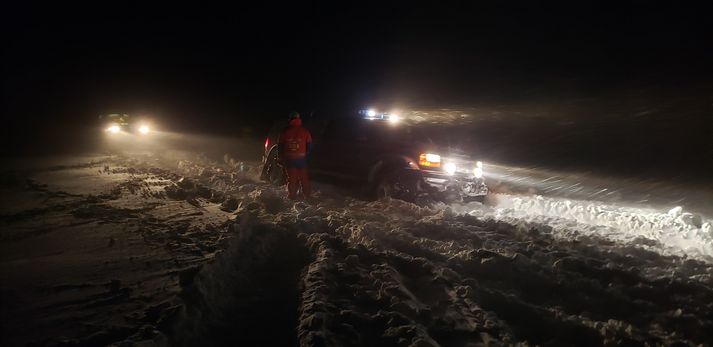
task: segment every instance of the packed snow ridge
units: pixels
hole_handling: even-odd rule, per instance
[[[673,255],[705,261],[713,263],[713,222],[698,215],[686,212],[680,207],[675,207],[668,211],[660,211],[649,208],[642,208],[615,205],[597,201],[586,201],[540,196],[520,196],[501,194],[495,196],[495,205],[492,209],[476,204],[452,206],[455,212],[516,223],[530,223],[534,226],[546,225],[551,228],[553,236],[564,239],[576,240],[584,236],[598,236],[618,243],[640,247],[665,255]]]

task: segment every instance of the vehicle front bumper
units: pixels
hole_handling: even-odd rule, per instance
[[[461,175],[449,175],[440,173],[428,172],[427,171],[422,173],[423,183],[427,186],[425,187],[433,192],[441,194],[457,196],[461,198],[474,198],[484,196],[488,194],[488,188],[483,179],[482,178],[468,177]]]

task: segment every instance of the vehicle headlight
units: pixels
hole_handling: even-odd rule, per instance
[[[419,166],[426,167],[432,167],[437,168],[441,166],[441,159],[440,155],[431,153],[422,153],[419,157]]]
[[[474,176],[479,179],[482,178],[483,174],[482,164],[483,163],[477,162],[480,163],[480,166],[476,166],[474,169]]]
[[[476,161],[476,166],[477,168],[481,168],[482,170],[483,166],[483,163],[480,161]]]
[[[106,127],[106,131],[110,133],[117,133],[121,130],[119,125],[115,124],[111,124],[107,129]]]
[[[388,120],[389,122],[394,123],[398,123],[400,121],[400,117],[398,115],[394,114],[390,114]]]
[[[444,169],[447,174],[452,175],[456,173],[457,168],[456,164],[452,163],[447,163],[444,165]]]
[[[138,130],[142,134],[148,134],[150,131],[150,127],[147,125],[141,125]]]

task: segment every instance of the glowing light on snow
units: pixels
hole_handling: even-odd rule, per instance
[[[114,133],[118,133],[120,131],[120,127],[118,125],[114,124],[112,125],[110,125],[106,130],[107,132]]]
[[[451,175],[455,174],[455,173],[457,169],[456,164],[452,163],[446,163],[444,166],[444,170],[445,170],[447,174]]]
[[[564,239],[577,239],[583,236],[595,236],[613,241],[622,245],[633,246],[650,250],[663,255],[674,255],[695,258],[713,263],[713,228],[710,220],[705,220],[699,215],[686,212],[679,205],[669,211],[607,203],[598,201],[578,200],[539,196],[522,196],[497,194],[495,209],[488,211],[479,206],[455,206],[455,212],[464,212],[474,215],[487,216],[510,223],[516,221],[549,226],[553,236]]]
[[[483,176],[483,171],[482,167],[478,167],[474,168],[474,176],[477,178],[482,178]]]

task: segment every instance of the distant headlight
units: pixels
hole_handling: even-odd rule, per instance
[[[479,163],[475,165],[481,164],[479,165],[481,166],[476,166],[476,168],[474,168],[474,176],[479,179],[482,178],[483,174],[482,163],[478,162]]]
[[[145,125],[141,125],[139,128],[139,132],[142,134],[147,134],[151,131],[150,130],[149,126]]]
[[[400,117],[398,115],[394,114],[390,114],[388,120],[389,122],[394,123],[398,123],[400,121]]]
[[[446,173],[450,175],[454,175],[457,169],[456,164],[452,163],[447,163],[444,165],[444,169]]]
[[[483,163],[481,161],[477,161],[476,163],[476,167],[479,168],[481,168],[482,170],[483,166]]]
[[[116,124],[111,124],[106,130],[107,132],[112,133],[117,133],[121,131],[120,126]]]

